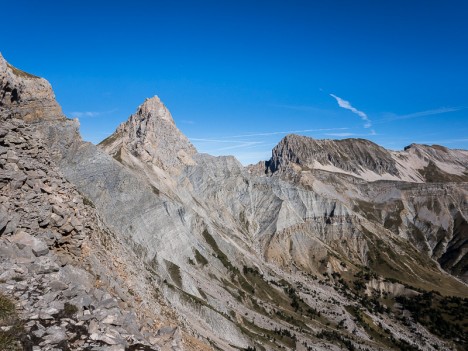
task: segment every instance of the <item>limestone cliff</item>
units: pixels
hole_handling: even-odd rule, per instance
[[[266,171],[271,173],[280,172],[285,173],[296,170],[320,170],[351,175],[368,181],[387,180],[414,182],[468,182],[468,150],[453,150],[437,145],[430,146],[413,144],[407,147],[402,151],[395,151],[387,150],[370,141],[361,139],[327,140],[319,140],[297,135],[288,135],[273,149],[271,159],[265,163]]]

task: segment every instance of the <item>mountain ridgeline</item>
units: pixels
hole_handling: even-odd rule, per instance
[[[320,140],[289,134],[273,149],[271,159],[245,168],[232,156],[216,157],[200,153],[177,128],[170,113],[158,97],[148,99],[98,147],[80,139],[78,121],[65,118],[47,81],[14,68],[0,56],[0,197],[0,259],[7,272],[0,276],[0,298],[19,300],[17,316],[24,323],[17,343],[49,349],[60,348],[83,350],[267,350],[464,350],[468,345],[468,221],[468,151],[413,144],[401,151],[390,151],[364,139]],[[50,295],[39,303],[34,299],[44,291]],[[37,280],[37,267],[44,267],[41,280]],[[10,323],[0,314],[2,326]],[[30,295],[19,293],[27,287]]]

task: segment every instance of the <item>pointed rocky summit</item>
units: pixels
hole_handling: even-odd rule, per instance
[[[192,156],[196,154],[196,150],[190,142],[177,128],[169,111],[157,96],[155,96],[146,100],[126,122],[122,123],[112,135],[100,143],[100,147],[120,161],[128,157],[136,157],[142,161],[170,171],[179,168],[184,165],[193,163]]]

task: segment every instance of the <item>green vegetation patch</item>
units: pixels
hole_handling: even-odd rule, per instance
[[[4,319],[9,317],[13,315],[15,312],[15,305],[10,299],[5,296],[1,294],[0,295],[0,319]]]
[[[464,349],[468,349],[468,299],[459,297],[449,296],[451,297],[442,296],[436,292],[432,291],[430,292],[425,292],[419,295],[411,297],[399,296],[395,298],[396,302],[400,303],[404,308],[410,312],[414,320],[428,328],[431,333],[447,340],[454,341]]]
[[[346,338],[336,331],[333,331],[323,330],[315,336],[319,339],[324,339],[337,343],[341,345],[343,350],[347,350],[351,351],[358,350],[350,340]]]
[[[105,147],[110,145],[119,138],[119,133],[113,133],[108,137],[106,138],[97,145],[104,147]]]
[[[173,282],[180,288],[182,288],[182,278],[179,266],[170,261],[165,260],[166,267]]]
[[[232,272],[238,272],[238,268],[232,265],[225,253],[219,248],[215,240],[211,234],[205,229],[202,234],[204,238],[208,245],[212,248],[216,255],[216,256],[221,262],[225,267],[228,270]]]
[[[204,266],[208,264],[208,260],[196,249],[195,250],[195,258],[198,264]]]
[[[40,79],[40,77],[36,76],[21,70],[13,66],[8,63],[7,62],[7,66],[12,70],[15,75],[23,78],[27,78]]]
[[[67,302],[64,304],[64,308],[61,312],[61,316],[58,318],[72,318],[78,311],[78,310],[77,306],[74,305]]]
[[[390,205],[392,210],[388,212],[384,220],[384,227],[398,234],[398,229],[402,224],[401,213],[404,209],[403,201],[399,200],[394,202]]]
[[[385,242],[363,227],[362,232],[367,242],[369,249],[368,255],[369,259],[367,269],[388,280],[392,280],[398,282],[416,290],[419,289],[426,291],[435,290],[447,296],[456,295],[463,297],[467,297],[468,295],[464,284],[441,272],[433,260],[428,257],[424,254],[419,252],[410,244],[402,240],[392,239],[404,252],[397,252],[392,248],[390,244]],[[418,229],[414,226],[413,229]]]
[[[122,163],[122,147],[120,147],[117,152],[113,155],[113,158],[120,163]]]
[[[427,182],[432,182],[436,183],[441,182],[467,182],[468,178],[467,176],[460,176],[444,172],[440,169],[437,166],[433,161],[430,161],[428,165],[424,168],[418,171],[424,177]]]
[[[25,332],[22,321],[19,318],[16,311],[14,302],[6,296],[0,293],[0,328],[5,326],[10,327],[5,329],[0,329],[0,350],[5,351],[19,351],[24,349],[21,345],[21,341],[25,335]]]

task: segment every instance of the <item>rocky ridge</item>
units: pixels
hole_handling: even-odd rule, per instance
[[[444,269],[467,281],[467,242],[468,234],[465,228],[467,215],[467,196],[468,152],[464,150],[452,150],[436,145],[431,146],[412,144],[403,151],[397,152],[387,150],[366,140],[356,139],[334,140],[318,140],[289,134],[272,150],[272,158],[268,161],[250,168],[254,174],[265,174],[287,180],[325,196],[336,198],[348,208],[408,239],[412,244],[439,262]],[[333,183],[333,190],[326,186]]]
[[[464,150],[453,150],[437,145],[430,146],[413,144],[398,152],[387,150],[367,140],[361,139],[319,140],[297,135],[288,135],[273,149],[271,159],[265,163],[264,169],[269,173],[282,172],[282,173],[312,170],[320,170],[351,175],[369,181],[387,180],[423,183],[428,182],[468,182],[468,152]],[[263,171],[261,165],[259,170]]]
[[[147,294],[148,285],[138,283],[131,278],[140,268],[123,262],[118,256],[131,258],[131,254],[100,220],[92,202],[77,191],[76,187],[65,179],[50,155],[51,151],[37,128],[31,124],[31,116],[37,117],[58,111],[50,108],[51,104],[31,103],[44,87],[51,92],[49,83],[36,85],[23,84],[17,107],[2,105],[0,111],[0,294],[12,298],[16,303],[21,322],[21,341],[24,349],[41,350],[123,350],[127,349],[142,350],[176,349],[182,342],[180,331],[166,322],[171,311],[157,302],[140,304]],[[3,344],[4,337],[2,333],[0,347],[16,350],[16,346]],[[12,327],[0,320],[2,331],[7,333]],[[11,81],[2,87],[3,96],[7,96]],[[24,109],[21,105],[24,100],[23,91],[28,98]],[[45,110],[37,111],[41,105]]]
[[[379,179],[375,182],[366,181],[360,169],[397,174],[385,149],[376,147],[382,158],[365,154],[374,147],[360,140],[352,147],[363,158],[348,166],[343,163],[344,146],[331,158],[340,172],[303,166],[303,155],[294,140],[285,149],[290,156],[279,156],[272,173],[259,165],[254,169],[244,169],[233,157],[214,157],[197,153],[175,126],[170,114],[159,99],[151,98],[139,107],[135,114],[98,148],[80,140],[77,121],[45,118],[34,122],[16,121],[35,133],[34,140],[41,140],[50,157],[46,169],[56,170],[81,201],[86,211],[83,221],[94,223],[76,250],[82,254],[74,259],[74,246],[49,247],[46,255],[36,257],[31,247],[41,254],[42,234],[17,225],[16,231],[2,234],[1,239],[16,250],[23,246],[9,240],[25,230],[33,257],[50,260],[59,266],[59,271],[50,273],[50,279],[71,276],[76,284],[81,281],[67,271],[73,268],[90,275],[93,287],[114,297],[109,312],[101,296],[92,297],[88,309],[73,300],[77,309],[70,318],[60,317],[49,332],[45,323],[34,324],[27,318],[45,307],[60,310],[61,305],[40,304],[32,276],[26,275],[32,295],[23,294],[24,285],[11,278],[2,285],[6,295],[13,291],[28,309],[23,315],[33,332],[46,330],[39,340],[29,337],[36,347],[58,348],[60,341],[81,349],[201,349],[320,350],[363,349],[457,350],[467,345],[463,327],[457,321],[464,312],[466,285],[441,270],[436,260],[451,262],[443,267],[462,278],[466,272],[466,238],[467,191],[465,183],[445,183],[423,184]],[[439,318],[436,326],[421,318],[410,308],[415,305],[423,309],[431,305],[430,313]],[[1,193],[14,205],[17,200],[7,179]],[[68,293],[54,298],[70,313]],[[57,328],[65,339],[51,343],[51,336]],[[83,335],[71,326],[82,322],[87,330]],[[82,282],[86,296],[94,295],[92,286]],[[73,216],[67,212],[59,228],[52,227],[55,233]],[[49,292],[54,283],[47,279],[42,286]],[[132,330],[126,321],[128,314],[137,328]],[[86,321],[85,311],[99,325]],[[6,107],[3,111],[11,119],[12,109]],[[442,316],[437,306],[448,306]],[[8,206],[8,224],[13,213]],[[305,150],[312,158],[315,150]],[[79,237],[80,231],[75,228],[73,235]]]

